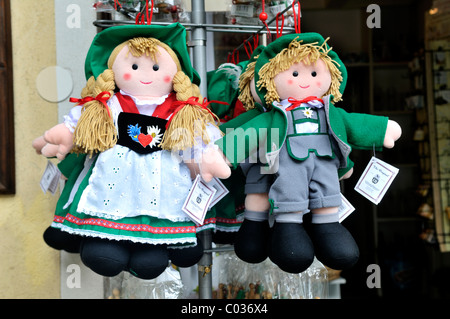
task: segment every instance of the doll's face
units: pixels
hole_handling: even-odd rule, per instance
[[[141,99],[156,99],[173,91],[173,78],[177,72],[177,66],[167,51],[158,45],[158,52],[156,56],[157,62],[153,61],[151,57],[144,55],[136,57],[131,54],[126,45],[118,54],[113,64],[112,69],[114,73],[116,86],[125,92]]]
[[[306,65],[302,62],[293,64],[288,70],[281,72],[274,77],[274,82],[281,100],[287,99],[290,97],[297,99],[303,99],[311,96],[315,96],[319,98],[323,97],[329,89],[331,85],[331,75],[325,63],[320,58],[316,62]]]

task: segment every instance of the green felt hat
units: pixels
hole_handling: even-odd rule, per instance
[[[284,49],[288,47],[290,43],[294,40],[301,42],[303,44],[318,43],[319,46],[323,44],[326,40],[320,34],[311,32],[312,33],[296,33],[283,35],[267,45],[263,51],[260,54],[255,66],[255,83],[257,83],[259,79],[259,70],[274,57]],[[330,50],[328,53],[329,57],[338,64],[337,67],[341,73],[342,79],[339,88],[340,93],[343,94],[347,81],[347,71],[345,66],[335,51]],[[265,105],[265,95],[267,91],[265,88],[260,88],[255,90]],[[325,45],[327,50],[330,48],[327,42]]]
[[[227,114],[230,108],[232,103],[238,94],[239,90],[239,77],[246,65],[246,61],[245,61],[238,64],[228,63],[221,64],[218,69],[207,72],[207,96],[209,101],[219,101],[229,103],[227,105],[211,102],[210,106],[213,112],[220,118],[221,118]]]
[[[97,34],[94,38],[86,57],[85,64],[85,75],[87,80],[93,75],[95,78],[108,68],[107,64],[109,57],[116,46],[130,39],[138,37],[152,37],[168,45],[176,54],[180,62],[182,70],[196,86],[200,84],[200,78],[197,72],[193,69],[188,52],[186,41],[186,30],[180,23],[174,23],[170,25],[123,25],[111,27],[104,30]]]
[[[242,72],[246,70],[248,64],[255,61],[255,59],[262,50],[263,46],[258,46],[253,52],[249,59],[250,60],[243,61],[237,64],[229,63],[223,63],[218,69],[207,72],[207,90],[208,100],[214,100],[228,103],[230,105],[226,105],[215,103],[210,104],[211,108],[216,115],[221,118],[227,114],[231,106],[232,102],[236,99],[240,92],[239,89],[239,78]]]

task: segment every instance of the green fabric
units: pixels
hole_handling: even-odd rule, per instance
[[[111,27],[104,30],[97,34],[94,38],[86,57],[85,64],[85,73],[86,79],[89,79],[93,74],[95,78],[107,68],[107,63],[110,55],[116,46],[131,38],[140,37],[153,37],[168,45],[178,55],[182,69],[194,84],[200,85],[200,78],[198,74],[192,67],[186,43],[186,30],[180,23],[175,23],[166,26],[160,25],[123,25]]]
[[[70,153],[60,162],[57,164],[58,168],[65,177],[69,179],[72,175],[73,170],[76,170],[79,166],[83,167],[83,164],[85,160],[86,155],[84,154],[80,154]]]
[[[284,35],[278,38],[274,41],[267,45],[264,50],[260,53],[255,66],[255,83],[259,82],[259,70],[267,63],[279,53],[284,49],[288,47],[291,42],[295,39],[298,41],[304,41],[301,43],[312,43],[317,42],[320,46],[325,40],[319,33],[312,33],[290,34]],[[341,71],[343,79],[340,86],[339,90],[343,95],[347,81],[347,71],[345,66],[338,56],[336,52],[331,50],[327,53],[334,61],[338,63],[338,69]],[[256,91],[261,100],[265,105],[265,95],[268,91],[264,87]],[[329,48],[328,43],[326,45],[327,49]]]
[[[233,232],[238,231],[243,220],[241,214],[243,215],[245,198],[244,188],[245,184],[245,176],[239,166],[237,169],[232,170],[230,177],[221,181],[228,190],[230,192],[216,204],[205,217],[208,218],[209,214],[214,214],[215,221],[214,228],[217,231],[222,231]]]
[[[260,142],[271,141],[275,143],[277,150],[281,145],[285,138],[287,129],[285,113],[273,107],[270,111],[257,114],[257,110],[251,114],[255,116],[251,117],[241,118],[236,117],[236,127],[230,127],[231,130],[226,130],[226,135],[216,143],[233,166],[235,168],[259,148]],[[268,149],[272,149],[272,145],[267,145]],[[243,121],[238,124],[238,119]],[[279,133],[277,137],[272,135]],[[272,132],[271,128],[276,128]]]
[[[242,70],[246,68],[247,60],[236,65],[229,63],[222,64],[217,70],[207,72],[207,97],[209,101],[219,101],[228,103],[228,105],[221,104],[213,102],[209,105],[211,109],[219,118],[223,118],[230,113],[230,111],[233,107],[233,103],[239,94],[239,77],[242,72]]]
[[[279,150],[283,144],[286,138],[287,128],[287,120],[285,112],[274,105],[274,107],[268,112],[263,113],[250,119],[235,130],[228,131],[226,135],[216,143],[233,166],[236,167],[260,147],[261,143],[265,143],[266,149],[268,154],[273,153]],[[357,113],[348,113],[344,110],[329,103],[329,118],[332,132],[339,141],[350,149],[372,150],[374,148],[380,152],[383,148],[384,137],[387,127],[388,117]],[[346,159],[347,164],[339,169],[339,176],[344,175],[354,164],[348,156]]]
[[[233,109],[234,105],[233,105],[240,93],[239,86],[239,77],[246,69],[248,64],[254,62],[256,58],[264,48],[264,46],[258,46],[252,53],[249,60],[244,61],[237,64],[227,63],[222,64],[218,69],[207,72],[207,96],[210,101],[216,100],[217,101],[227,102],[230,105],[226,105],[215,103],[210,104],[211,109],[219,118],[223,118],[227,115],[231,115],[230,109]]]
[[[70,205],[64,209],[65,204],[69,201],[70,194],[79,175],[84,167],[84,162],[87,155],[83,154],[78,155],[73,153],[67,155],[65,159],[61,161],[58,165],[58,167],[61,172],[67,179],[64,185],[64,187],[58,200],[56,205],[54,223],[58,223],[59,217],[65,218],[64,217],[70,209]],[[52,226],[56,226],[53,223]]]

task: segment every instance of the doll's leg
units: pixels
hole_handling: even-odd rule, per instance
[[[242,260],[249,263],[258,263],[264,261],[268,256],[268,243],[270,228],[268,218],[269,209],[270,207],[267,193],[255,193],[246,195],[245,206],[244,219],[236,236],[236,241],[234,247],[236,255]]]
[[[203,255],[203,244],[197,236],[197,242],[196,246],[184,248],[172,248],[168,249],[169,258],[173,264],[179,267],[190,267],[198,263]]]
[[[268,243],[270,228],[268,218],[270,206],[268,198],[268,192],[270,185],[270,175],[261,174],[260,169],[260,163],[246,163],[241,165],[242,170],[246,176],[245,194],[246,193],[245,203],[244,220],[236,236],[236,241],[234,247],[236,255],[243,261],[251,263],[258,263],[264,261],[268,255]]]
[[[128,271],[133,275],[139,278],[144,279],[153,279],[159,276],[168,267],[169,263],[169,257],[168,250],[166,245],[159,245],[147,244],[133,243],[131,246],[132,253],[131,251],[130,259],[128,265]]]
[[[87,237],[82,240],[80,254],[81,259],[85,265],[95,272],[100,275],[109,277],[118,275],[122,271],[126,269],[130,256],[130,251],[127,242],[90,237]]]
[[[58,250],[64,250],[70,253],[79,253],[80,249],[81,240],[81,236],[71,234],[54,227],[48,227],[45,231],[43,235],[44,240],[48,246]]]
[[[308,212],[308,184],[310,173],[313,169],[314,162],[308,159],[300,163],[294,162],[290,157],[286,151],[280,153],[280,166],[278,174],[270,189],[269,196],[273,206],[273,213],[275,220],[272,230],[269,247],[269,257],[281,270],[291,273],[299,273],[307,269],[312,263],[314,259],[314,248],[310,239],[303,225],[303,215]]]
[[[339,217],[338,208],[341,202],[340,188],[336,170],[331,162],[323,162],[319,165],[317,165],[312,179],[310,183],[310,208],[312,212],[310,231],[309,231],[311,239],[314,245],[316,257],[328,267],[339,270],[349,268],[355,264],[359,257],[359,250],[357,245],[352,236],[344,226],[339,223]]]
[[[339,214],[336,207],[330,208],[322,208],[313,210],[312,213],[311,223],[309,233],[314,246],[317,259],[327,266],[333,269],[340,270],[347,269],[353,266],[359,259],[359,250],[355,241],[350,233],[339,221]]]
[[[303,225],[303,212],[294,212],[290,213],[282,213],[276,214],[272,233],[270,241],[269,258],[283,271],[291,273],[299,273],[305,271],[312,263],[314,259],[314,248],[310,239]]]

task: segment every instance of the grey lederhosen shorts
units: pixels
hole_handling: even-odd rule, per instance
[[[302,212],[306,213],[314,209],[326,207],[338,207],[341,203],[340,187],[338,175],[339,159],[336,157],[332,159],[328,157],[317,157],[314,152],[310,152],[308,158],[302,161],[296,160],[289,155],[286,145],[283,145],[279,154],[279,169],[274,175],[274,181],[270,187],[269,196],[273,209],[273,213]]]
[[[246,161],[240,164],[241,168],[243,172],[246,177],[246,182],[244,190],[245,194],[260,193],[268,193],[272,184],[274,176],[273,174],[261,174],[261,168],[264,164],[259,161],[255,163],[249,162],[248,158]]]

